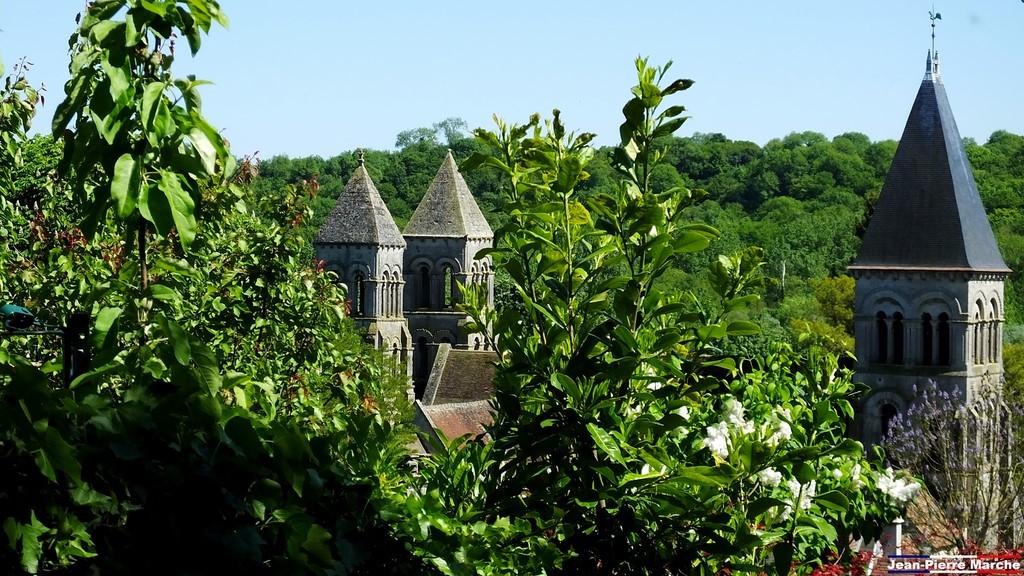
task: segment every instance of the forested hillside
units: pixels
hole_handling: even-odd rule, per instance
[[[660,191],[681,185],[706,191],[706,199],[691,209],[691,219],[712,225],[722,232],[712,251],[679,259],[662,284],[704,295],[710,290],[703,275],[708,263],[719,254],[732,254],[752,244],[764,248],[767,257],[766,273],[776,280],[767,295],[759,321],[765,330],[759,341],[809,334],[836,351],[852,349],[852,280],[844,275],[859,246],[859,240],[898,145],[892,140],[873,142],[862,133],[846,133],[830,140],[817,132],[801,132],[770,141],[762,147],[752,142],[734,141],[719,133],[665,139],[666,159],[653,174],[652,185]],[[1011,327],[1024,323],[1019,297],[1024,257],[1024,137],[999,130],[982,145],[968,138],[965,143],[983,200],[1005,260],[1014,271],[1007,285],[1007,343],[1020,339],[1020,331]],[[399,134],[395,151],[366,151],[366,165],[399,226],[403,227],[428,186],[448,147],[461,162],[481,146],[464,132],[465,124],[456,118]],[[348,151],[329,159],[274,157],[260,162],[256,189],[268,192],[287,184],[316,179],[320,187],[312,221],[308,222],[307,235],[312,238],[356,165],[356,151]],[[464,176],[494,227],[503,221],[496,181],[491,173],[470,170]],[[619,177],[612,167],[612,148],[601,148],[589,168],[590,177],[581,184],[585,195],[608,192]]]

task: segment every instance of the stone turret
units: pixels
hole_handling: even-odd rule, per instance
[[[317,258],[325,261],[327,269],[335,271],[348,288],[348,297],[351,313],[358,325],[367,331],[367,338],[375,347],[391,351],[410,371],[412,365],[411,342],[407,323],[403,314],[402,302],[405,282],[403,271],[406,243],[366,169],[362,153],[360,153],[359,164],[314,241]]]
[[[456,308],[461,298],[459,285],[485,287],[489,304],[493,304],[493,268],[489,257],[478,258],[477,253],[493,245],[493,233],[458,169],[450,150],[428,190],[412,216],[404,232],[405,244],[405,308],[415,348],[416,359],[412,368],[418,397],[421,395],[439,344],[446,343],[461,349],[487,349],[487,342],[478,336],[469,337],[462,329],[467,317]]]

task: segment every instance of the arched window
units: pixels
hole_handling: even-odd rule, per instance
[[[975,320],[972,331],[973,335],[973,351],[972,358],[973,364],[980,364],[982,334],[980,328],[980,323],[981,321],[980,314],[976,312],[974,320]]]
[[[365,316],[366,312],[365,278],[361,272],[356,272],[355,276],[354,287],[353,301],[355,308],[355,316]]]
[[[426,265],[420,267],[420,285],[418,306],[421,308],[429,308],[431,303],[430,290],[430,272]]]
[[[929,313],[924,313],[922,316],[922,364],[926,366],[932,365],[933,361],[934,335],[933,331],[932,318]]]
[[[419,337],[416,342],[416,346],[414,356],[414,378],[416,379],[415,394],[416,399],[422,399],[429,373],[428,343],[426,337]]]
[[[481,348],[481,340],[479,337],[475,337],[474,340],[474,350],[480,350]]]
[[[397,317],[401,315],[401,302],[399,297],[400,291],[400,274],[396,271],[391,274],[389,286],[389,305],[391,316]]]
[[[445,266],[443,270],[444,292],[444,306],[449,308],[454,306],[455,284],[455,279],[451,266]]]
[[[997,362],[999,354],[999,344],[1000,340],[999,329],[999,323],[996,316],[998,308],[996,300],[994,298],[990,301],[989,320],[989,362]]]
[[[384,285],[384,304],[386,307],[384,312],[384,316],[390,317],[394,316],[394,288],[395,286],[394,279],[390,274],[384,277],[387,284]]]
[[[904,332],[903,317],[901,313],[897,312],[893,315],[892,331],[893,349],[892,362],[895,364],[902,364],[904,360]]]
[[[394,316],[401,316],[402,311],[401,308],[401,272],[394,272]]]
[[[887,403],[881,405],[879,414],[881,423],[881,433],[883,441],[887,437],[888,437],[892,429],[893,422],[898,414],[897,408],[894,405]]]
[[[938,331],[938,353],[937,364],[943,366],[950,366],[950,335],[949,316],[945,313],[939,314]]]
[[[885,363],[888,358],[888,328],[886,318],[886,314],[878,311],[876,325],[876,362],[881,363]]]

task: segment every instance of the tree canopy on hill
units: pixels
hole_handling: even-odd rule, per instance
[[[852,349],[850,327],[834,325],[819,305],[813,283],[843,276],[856,251],[898,144],[891,140],[872,142],[865,134],[850,132],[830,139],[816,132],[800,132],[770,141],[763,146],[712,134],[659,138],[666,155],[650,176],[653,190],[666,190],[680,185],[708,192],[705,200],[688,209],[690,217],[713,224],[722,234],[715,242],[716,252],[731,253],[751,244],[765,249],[765,272],[777,281],[769,288],[761,321],[773,338],[792,338],[807,331],[836,351]],[[1017,294],[1024,294],[1024,167],[1016,160],[1024,155],[1024,137],[998,130],[984,145],[964,140],[980,192],[1003,256],[1013,272],[1006,285],[1008,324],[1024,324],[1024,310]],[[482,151],[481,145],[457,131],[447,130],[445,143],[440,143],[441,123],[418,130],[431,138],[403,139],[398,151],[367,151],[367,168],[401,228],[417,205],[449,147],[460,160]],[[312,238],[357,163],[355,150],[328,159],[275,157],[261,162],[255,188],[265,194],[282,186],[316,179],[321,187],[306,234]],[[662,281],[663,286],[691,289],[702,295],[711,294],[702,274],[715,255],[702,253],[678,256]],[[612,166],[613,147],[598,148],[578,189],[582,197],[610,192],[622,179]],[[472,171],[463,175],[494,228],[504,223],[498,181],[491,173]],[[463,124],[448,118],[446,126]]]

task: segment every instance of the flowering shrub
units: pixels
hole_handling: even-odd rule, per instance
[[[1024,496],[1024,441],[1020,434],[1024,421],[1024,411],[1018,403],[1005,401],[1000,386],[986,386],[977,391],[969,404],[959,391],[942,389],[932,381],[918,391],[918,396],[905,414],[896,416],[883,443],[890,459],[901,468],[924,479],[938,506],[923,508],[921,513],[929,515],[925,522],[938,525],[953,524],[947,532],[950,548],[963,549],[971,542],[979,542],[988,549],[1018,545],[1024,524],[1019,504]],[[913,495],[913,489],[889,475],[879,486],[897,500],[903,501]]]
[[[864,457],[862,444],[845,437],[845,423],[852,415],[853,384],[834,356],[777,345],[760,358],[740,359],[722,354],[724,341],[759,331],[746,317],[762,286],[763,251],[753,248],[716,260],[708,271],[719,301],[701,303],[690,295],[660,292],[654,284],[675,256],[707,249],[719,232],[687,219],[688,210],[703,193],[680,188],[654,193],[650,173],[664,155],[655,143],[681,126],[683,107],[660,104],[691,85],[686,79],[663,83],[666,70],[637,60],[638,83],[623,111],[622,141],[612,160],[624,179],[615,193],[583,199],[575,194],[593,154],[590,135],[567,132],[557,111],[548,123],[535,116],[525,126],[498,123],[498,132],[476,131],[477,138],[493,147],[493,156],[473,156],[462,169],[488,165],[506,178],[508,223],[497,231],[492,258],[507,271],[521,306],[489,311],[478,294],[466,294],[473,329],[499,336],[491,343],[501,356],[496,369],[495,421],[485,458],[474,448],[464,457],[445,455],[445,467],[479,478],[481,486],[457,498],[428,467],[420,493],[426,495],[406,529],[417,545],[445,573],[650,574],[710,574],[737,570],[772,573],[809,572],[831,552],[843,557],[851,534],[873,535],[899,512],[898,503],[878,487],[879,474]]]

